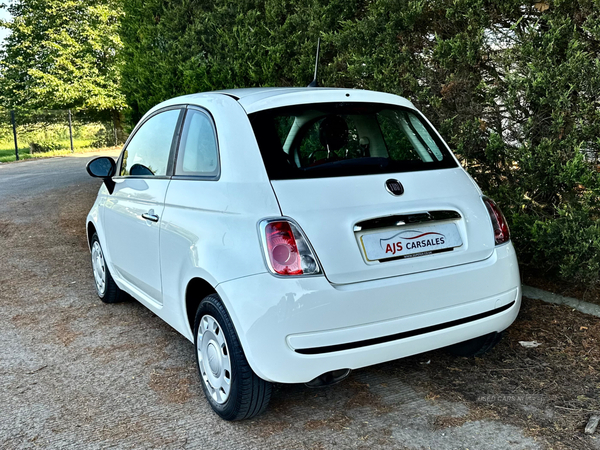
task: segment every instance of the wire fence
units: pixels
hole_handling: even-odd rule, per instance
[[[0,110],[0,161],[18,160],[40,154],[59,151],[74,152],[81,149],[117,146],[123,143],[126,138],[121,126],[121,118],[119,112],[103,112],[80,110],[76,111],[68,110],[50,110],[28,111]]]

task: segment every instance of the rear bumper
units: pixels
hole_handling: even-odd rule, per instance
[[[265,273],[221,283],[217,288],[231,315],[249,363],[258,376],[269,381],[288,383],[307,382],[328,371],[347,368],[355,369],[432,350],[506,328],[516,319],[521,303],[520,277],[513,247],[510,243],[496,248],[491,258],[481,262],[428,272],[347,285],[332,285],[323,277],[283,279]]]

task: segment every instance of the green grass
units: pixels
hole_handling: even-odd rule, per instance
[[[19,158],[22,159],[41,158],[67,155],[71,154],[70,145],[69,140],[56,142],[60,145],[61,149],[52,151],[30,154],[30,149],[28,145],[26,146],[19,145]],[[14,144],[11,140],[10,142],[0,142],[0,162],[10,162],[16,160],[15,153]],[[98,151],[99,149],[91,146],[92,140],[90,139],[73,139],[74,149],[74,153],[84,153]]]

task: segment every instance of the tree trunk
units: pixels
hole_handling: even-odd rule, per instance
[[[114,145],[116,146],[120,145],[124,143],[126,139],[125,133],[122,126],[122,115],[121,111],[115,109],[111,111],[111,116],[113,125],[114,139]]]

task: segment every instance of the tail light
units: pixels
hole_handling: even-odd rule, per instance
[[[499,208],[493,200],[483,196],[483,200],[486,206],[491,219],[492,225],[494,230],[495,244],[498,245],[508,242],[510,239],[510,233],[508,225],[504,216]]]
[[[260,229],[267,265],[272,272],[278,275],[313,275],[322,273],[315,255],[306,238],[297,225],[288,220],[282,219],[275,220],[266,220],[260,223]]]

